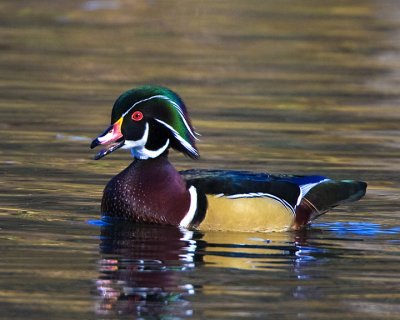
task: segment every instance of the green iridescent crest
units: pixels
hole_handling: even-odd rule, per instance
[[[111,123],[115,123],[121,116],[124,117],[132,113],[136,110],[142,110],[144,114],[166,128],[170,132],[171,140],[171,147],[195,159],[199,158],[199,154],[195,145],[196,135],[197,135],[192,126],[184,103],[180,97],[174,92],[167,88],[155,86],[142,86],[125,92],[117,99],[112,110]]]

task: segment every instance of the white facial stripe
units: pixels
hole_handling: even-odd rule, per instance
[[[192,147],[190,143],[189,143],[182,137],[179,134],[173,127],[161,120],[157,119],[155,119],[155,120],[163,125],[170,130],[173,134],[181,143],[187,150],[193,154],[198,155],[198,153],[196,149]]]
[[[192,185],[189,189],[190,197],[190,206],[188,211],[184,218],[181,220],[180,225],[181,227],[185,227],[186,228],[189,226],[193,219],[195,215],[197,208],[197,191],[195,187],[193,186]]]
[[[125,140],[125,142],[122,148],[125,149],[131,149],[131,153],[134,157],[138,159],[142,159],[155,158],[162,154],[168,147],[170,142],[168,138],[166,142],[166,143],[160,148],[156,150],[150,150],[146,148],[145,147],[146,144],[148,140],[149,132],[149,125],[146,121],[145,127],[145,131],[141,139],[137,140]]]
[[[154,97],[158,97],[156,96],[151,97],[146,99],[143,99],[134,103],[125,113],[123,113],[122,117],[125,117],[126,113],[127,114],[134,108],[139,104],[143,102],[145,102],[154,98]]]
[[[161,148],[160,148],[156,150],[150,150],[144,147],[145,146],[141,147],[133,148],[131,149],[131,153],[133,156],[134,157],[138,159],[142,159],[155,158],[162,154],[168,147],[170,142],[168,138],[166,142]]]
[[[125,140],[125,143],[123,147],[121,148],[125,149],[129,149],[133,148],[140,147],[144,146],[147,142],[149,133],[149,125],[146,121],[145,127],[145,131],[141,139],[137,140]]]
[[[139,101],[134,103],[122,116],[123,118],[127,114],[134,108],[139,104],[153,99],[159,99],[168,100],[175,108],[178,112],[185,126],[191,135],[196,139],[197,139],[194,133],[188,124],[186,120],[183,112],[179,105],[167,97],[162,95],[156,95]]]
[[[193,138],[197,139],[197,138],[194,133],[191,129],[186,120],[184,114],[182,110],[178,104],[171,100],[166,97],[162,96],[163,97],[167,100],[169,100],[172,105],[174,105],[174,106],[180,115],[185,125],[189,132],[192,136]]]

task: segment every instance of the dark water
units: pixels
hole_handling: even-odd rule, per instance
[[[400,226],[399,222],[400,188],[400,8],[397,1],[358,0],[354,1],[123,1],[17,1],[3,0],[0,7],[0,319],[178,319],[182,318],[341,319],[400,319]],[[107,125],[112,102],[122,91],[144,83],[154,83],[168,86],[180,93],[188,105],[195,127],[203,135],[198,145],[203,159],[196,162],[174,153],[171,160],[179,168],[229,168],[288,173],[322,174],[336,178],[365,180],[370,184],[366,198],[354,204],[337,208],[317,221],[311,228],[298,233],[201,233],[167,227],[112,225],[99,221],[99,205],[104,184],[130,162],[128,153],[119,152],[101,161],[93,161],[89,141]]]

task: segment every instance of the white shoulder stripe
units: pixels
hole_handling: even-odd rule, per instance
[[[180,225],[182,227],[183,227],[187,228],[193,220],[194,217],[197,209],[197,191],[195,187],[193,186],[192,185],[189,189],[190,197],[190,206],[188,211],[184,218],[181,220]]]

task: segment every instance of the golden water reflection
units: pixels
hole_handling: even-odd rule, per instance
[[[154,269],[157,276],[168,280],[171,288],[154,292],[154,314],[174,314],[178,317],[226,317],[326,318],[327,314],[341,319],[392,318],[398,313],[398,225],[400,181],[400,124],[399,6],[396,0],[322,1],[272,1],[207,0],[186,2],[169,0],[67,1],[19,1],[3,0],[0,4],[0,229],[0,305],[3,318],[57,319],[88,318],[93,316],[93,296],[99,311],[139,305],[143,296],[127,287],[127,296],[138,300],[121,302],[114,296],[106,298],[93,287],[129,275],[129,266],[136,282],[144,273],[135,259],[143,259],[141,246],[153,248],[148,259],[163,261],[167,271]],[[184,234],[180,231],[150,231],[157,241],[146,238],[116,242],[114,248],[122,247],[121,252],[104,252],[99,230],[85,221],[97,219],[102,190],[108,179],[128,165],[131,156],[120,152],[103,161],[93,161],[88,142],[108,123],[112,102],[122,91],[144,83],[152,83],[168,86],[180,93],[187,105],[196,128],[202,135],[198,144],[202,160],[195,162],[173,152],[170,159],[179,168],[226,168],[288,173],[321,174],[336,178],[366,180],[369,184],[367,197],[361,202],[341,207],[326,215],[305,236],[289,233],[272,235],[224,233]],[[123,272],[113,271],[119,260],[124,254]],[[96,317],[107,318],[105,312]],[[117,290],[125,288],[117,283]]]

